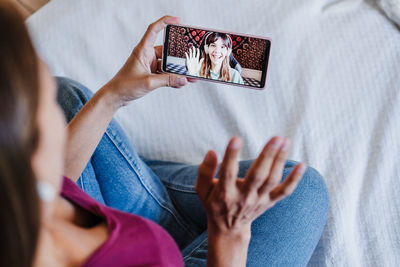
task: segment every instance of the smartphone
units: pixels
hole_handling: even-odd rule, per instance
[[[168,24],[164,30],[164,34],[162,64],[162,71],[168,73],[172,73],[205,80],[256,89],[264,89],[266,85],[267,74],[270,55],[271,41],[269,38],[258,36],[228,32],[220,30],[200,28],[186,25],[178,25]]]

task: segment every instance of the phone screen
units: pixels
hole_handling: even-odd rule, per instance
[[[193,77],[249,87],[256,89],[265,88],[271,41],[265,38],[250,36],[196,28],[180,25],[167,25],[165,31],[163,53],[163,71]]]

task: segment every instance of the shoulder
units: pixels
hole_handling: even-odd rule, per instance
[[[240,73],[235,69],[231,67],[229,68],[231,76],[240,76]]]
[[[237,70],[230,67],[230,71],[231,81],[234,82],[239,83],[243,83],[243,80],[240,74]]]

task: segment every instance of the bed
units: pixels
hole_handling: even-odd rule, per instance
[[[220,158],[230,137],[240,135],[244,140],[242,159],[254,158],[268,139],[274,135],[282,135],[290,138],[294,144],[289,158],[306,163],[318,169],[326,181],[331,196],[331,211],[323,234],[308,266],[400,266],[400,32],[398,26],[383,13],[373,1],[345,0],[341,1],[305,0],[194,1],[162,0],[132,1],[128,0],[53,0],[28,19],[27,23],[40,56],[47,62],[54,75],[67,76],[82,82],[95,92],[115,74],[145,31],[148,24],[166,14],[182,17],[182,23],[266,36],[272,39],[270,66],[266,90],[259,91],[213,83],[197,82],[182,89],[162,88],[120,110],[116,116],[138,152],[145,157],[194,163],[199,163],[208,149],[214,149]],[[163,40],[160,34],[158,44]]]

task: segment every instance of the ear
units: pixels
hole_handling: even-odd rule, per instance
[[[231,47],[230,49],[228,49],[227,57],[228,56],[229,57],[231,55],[232,51]]]

